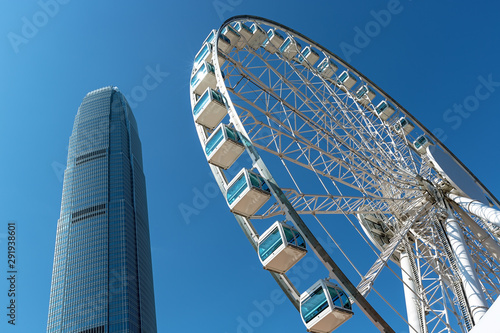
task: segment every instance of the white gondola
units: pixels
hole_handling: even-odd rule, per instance
[[[248,44],[251,48],[256,49],[257,49],[262,46],[267,37],[266,31],[262,29],[258,24],[254,23],[250,26],[250,30],[251,30],[253,35],[252,36],[248,42]]]
[[[243,38],[242,38],[250,48],[255,49],[260,47],[267,37],[265,31],[261,27],[254,23],[250,28],[245,24],[241,22],[235,22],[234,25],[235,30],[240,34]]]
[[[319,280],[305,292],[300,296],[300,311],[302,319],[306,327],[308,332],[319,333],[329,333],[333,331],[353,316],[353,314],[351,302],[345,293],[341,288],[327,280]]]
[[[261,176],[247,169],[242,169],[227,186],[226,191],[226,199],[231,212],[242,216],[249,217],[253,215],[267,202],[271,195],[269,189]]]
[[[246,41],[242,40],[240,35],[231,25],[227,25],[222,29],[221,34],[230,40],[231,45],[236,47],[236,48],[240,49],[244,46],[245,42]]]
[[[198,68],[205,61],[210,63],[213,64],[212,58],[213,46],[211,43],[204,43],[204,44],[200,50],[196,55],[195,57],[194,68]],[[219,55],[218,57],[219,65],[221,65],[225,62],[225,58]]]
[[[317,69],[320,75],[325,78],[331,78],[337,70],[338,68],[336,64],[329,58],[324,58],[317,67]]]
[[[198,100],[195,105],[193,109],[194,120],[196,123],[208,128],[211,129],[215,128],[222,120],[227,114],[227,109],[224,100],[223,96],[218,92],[210,88],[207,89]]]
[[[304,48],[302,52],[297,55],[299,62],[305,66],[312,67],[319,59],[320,55],[309,46],[308,46]]]
[[[356,92],[355,97],[356,95],[356,100],[363,105],[366,106],[371,103],[371,102],[376,95],[374,91],[368,86],[366,85],[362,85]]]
[[[267,38],[263,45],[264,45],[265,50],[271,53],[276,53],[279,49],[279,47],[283,44],[284,40],[284,39],[279,33],[274,30],[276,29],[269,29],[267,33]]]
[[[208,162],[209,163],[217,166],[223,169],[228,169],[235,162],[245,149],[238,133],[235,129],[231,128],[224,124],[220,124],[207,140],[205,144],[205,152]]]
[[[350,89],[352,88],[357,81],[355,77],[351,75],[348,71],[345,71],[341,73],[338,80],[338,83],[344,86],[345,88]]]
[[[215,74],[215,69],[213,65],[207,62],[203,62],[191,79],[191,83],[192,90],[196,95],[200,95],[209,87],[216,90],[216,84],[217,82]]]
[[[247,43],[248,43],[253,34],[249,27],[241,22],[234,22],[233,25],[234,28]]]
[[[425,135],[420,135],[413,143],[414,146],[418,153],[419,152],[421,154],[425,154],[426,152],[426,148],[433,144],[431,140]]]
[[[297,42],[296,42],[294,38],[290,37],[287,37],[280,47],[279,50],[284,57],[289,60],[293,58],[299,53],[301,49],[301,45]]]
[[[376,110],[375,108],[378,117],[383,120],[386,121],[395,111],[386,101],[382,101],[376,106]]]
[[[218,46],[219,50],[220,50],[225,53],[228,53],[231,49],[232,47],[230,39],[225,36],[221,34],[219,37]],[[217,33],[217,30],[213,29],[207,37],[204,42],[205,43],[210,43],[214,46],[215,37]]]
[[[404,135],[408,135],[414,128],[415,126],[408,120],[404,117],[401,117],[396,123],[394,126],[394,129],[398,132],[403,131]]]
[[[282,222],[277,221],[259,237],[258,248],[259,258],[265,269],[279,273],[285,273],[299,261],[307,253],[305,241],[298,231]]]

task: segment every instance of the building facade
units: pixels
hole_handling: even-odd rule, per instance
[[[130,332],[157,333],[145,181],[143,171],[141,144],[135,119],[123,94],[115,87],[106,87],[88,93],[78,109],[69,143],[67,165],[64,176],[61,210],[57,229],[47,329],[48,333],[93,333]]]

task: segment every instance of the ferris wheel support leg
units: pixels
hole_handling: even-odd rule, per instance
[[[479,201],[464,197],[449,193],[446,195],[452,200],[471,213],[479,217],[487,220],[499,227],[500,227],[500,211],[494,208],[488,206]]]
[[[445,223],[445,230],[453,252],[457,260],[458,269],[460,271],[465,294],[471,314],[475,324],[477,324],[481,318],[486,312],[488,308],[479,280],[474,269],[474,265],[467,248],[462,230],[457,220],[451,210],[451,208],[448,208],[448,217]]]
[[[420,318],[420,304],[421,302],[416,295],[417,289],[415,282],[416,278],[413,273],[410,260],[411,260],[408,253],[406,249],[401,252],[400,257],[400,262],[402,273],[402,277],[404,284],[404,292],[406,305],[407,315],[408,322],[410,326],[409,331],[411,333],[422,333],[421,326],[422,318]]]

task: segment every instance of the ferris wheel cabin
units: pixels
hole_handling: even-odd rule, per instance
[[[433,144],[431,140],[425,135],[420,135],[413,143],[414,146],[418,153],[419,152],[421,154],[425,154],[426,152],[426,148]]]
[[[218,44],[218,49],[225,53],[227,53],[230,51],[232,47],[230,39],[225,36],[221,34],[219,37]],[[213,29],[210,33],[205,40],[204,43],[210,43],[214,46],[215,37],[217,33],[217,30]]]
[[[263,45],[266,51],[270,52],[271,53],[276,53],[279,49],[279,47],[283,44],[284,40],[284,39],[279,33],[274,30],[276,29],[269,29],[267,33],[267,38]]]
[[[259,259],[263,265],[264,269],[276,272],[281,274],[285,273],[299,261],[307,253],[305,241],[298,231],[282,222],[277,221],[259,237],[258,247]]]
[[[204,61],[211,63],[213,66],[212,55],[213,49],[213,45],[210,43],[205,43],[197,54],[196,54],[193,68],[198,68]],[[222,65],[225,61],[225,59],[219,55],[218,57],[219,65]]]
[[[264,42],[267,38],[267,34],[266,33],[257,23],[253,23],[250,27],[251,32],[252,31],[253,35],[250,41],[249,42],[249,46],[254,49],[261,47]]]
[[[245,41],[241,39],[241,35],[230,25],[227,25],[222,29],[221,34],[230,40],[231,45],[236,47],[236,48],[240,49],[244,46]]]
[[[284,57],[285,58],[289,60],[293,58],[299,53],[301,49],[301,45],[297,42],[296,42],[294,38],[288,36],[280,47],[279,50]]]
[[[319,333],[329,333],[333,331],[353,316],[351,302],[345,293],[341,288],[327,280],[319,280],[305,292],[300,296],[300,311],[303,321],[306,326],[308,332]]]
[[[310,67],[314,66],[314,65],[319,59],[320,55],[309,46],[308,46],[304,48],[302,52],[297,55],[299,62],[305,66]]]
[[[363,85],[357,90],[355,95],[358,102],[365,106],[366,106],[371,103],[372,99],[376,96],[375,92],[368,86],[367,85]]]
[[[249,27],[241,22],[235,22],[233,26],[236,31],[241,35],[246,42],[247,45],[253,49],[256,49],[260,47],[267,37],[265,31],[259,26],[254,22],[251,27]]]
[[[215,128],[222,120],[227,114],[227,109],[222,94],[215,90],[211,88],[207,88],[203,94],[198,100],[195,105],[193,109],[194,121],[199,124],[210,129]]]
[[[378,117],[384,121],[385,121],[396,111],[385,101],[381,101],[376,107],[375,109]]]
[[[194,75],[192,76],[190,84],[191,84],[192,90],[196,95],[200,95],[209,87],[215,90],[217,81],[215,74],[215,69],[213,65],[205,61],[204,61]]]
[[[220,124],[207,140],[205,146],[205,152],[208,162],[223,169],[228,169],[244,151],[244,147],[241,141],[240,136],[236,130],[224,124]]]
[[[244,168],[241,170],[227,186],[226,193],[226,198],[231,212],[242,216],[249,217],[253,215],[267,202],[271,195],[269,189],[261,176],[254,172]]]
[[[403,131],[404,135],[408,135],[414,128],[414,127],[413,123],[412,123],[404,117],[401,117],[396,123],[394,126],[394,129],[398,132]]]
[[[352,88],[357,81],[355,77],[351,75],[348,71],[345,71],[341,73],[338,79],[338,83],[344,86],[345,88],[350,89]]]
[[[317,68],[318,71],[321,76],[325,78],[331,78],[337,70],[338,68],[336,64],[329,58],[324,58],[320,63]]]

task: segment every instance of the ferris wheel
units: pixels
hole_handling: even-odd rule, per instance
[[[391,323],[380,316],[379,303],[390,308],[408,327],[410,332],[467,332],[477,324],[500,294],[500,202],[444,145],[413,116],[375,84],[326,48],[290,28],[275,22],[254,16],[238,16],[227,20],[219,29],[211,31],[195,58],[191,77],[190,94],[194,122],[206,158],[230,209],[261,261],[299,312],[306,329],[311,332],[331,332],[353,316],[353,303],[367,316],[380,331],[392,332]],[[306,289],[298,290],[286,273],[306,255],[317,257],[328,272]],[[406,309],[393,307],[389,296],[377,288],[389,275],[401,288]],[[345,245],[345,239],[359,249],[366,249],[367,255],[354,255]],[[324,248],[325,236],[339,248],[334,254]]]

